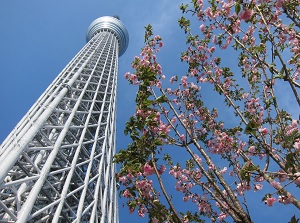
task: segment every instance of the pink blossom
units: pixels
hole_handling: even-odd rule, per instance
[[[123,194],[124,197],[128,198],[132,197],[132,195],[128,189],[126,189]]]
[[[182,76],[181,81],[184,87],[187,87],[187,76]]]
[[[286,204],[284,205],[289,204],[293,202],[293,196],[289,193],[285,196],[283,195],[278,197],[278,202],[281,203]]]
[[[170,82],[172,85],[175,80],[177,78],[174,76],[173,75],[170,79]]]
[[[146,209],[144,207],[140,207],[138,211],[138,215],[141,217],[145,217],[145,215]]]
[[[212,11],[210,7],[209,7],[204,10],[204,11],[207,16],[211,18],[213,18],[213,16]]]
[[[205,30],[205,25],[203,24],[201,24],[200,27],[199,27],[202,32],[206,31]]]
[[[191,88],[195,90],[195,91],[199,91],[200,87],[199,87],[192,82],[191,84]]]
[[[129,173],[130,174],[127,174],[128,179],[133,179],[134,178],[133,174]]]
[[[185,196],[183,198],[184,203],[185,201],[186,203],[189,199],[189,197]]]
[[[229,215],[223,212],[221,212],[218,218],[219,221],[222,221]]]
[[[294,181],[296,185],[299,185],[300,187],[300,172],[295,173],[294,175],[296,178],[296,180]]]
[[[254,186],[254,190],[255,192],[262,189],[263,187],[263,185],[261,184],[257,184]]]
[[[200,9],[204,8],[203,7],[203,0],[197,0],[197,2],[199,6]]]
[[[196,154],[194,154],[195,160],[200,163],[202,162],[202,159]]]
[[[153,38],[156,40],[161,40],[161,37],[158,35],[157,35]]]
[[[167,88],[166,90],[169,95],[171,96],[172,94],[172,89],[171,88]]]
[[[181,136],[180,134],[180,139],[181,141],[185,141],[185,135],[183,133]]]
[[[161,88],[162,84],[162,82],[161,81],[157,81],[155,86],[158,88]]]
[[[176,178],[181,175],[180,167],[176,166],[172,166],[174,167],[169,171],[169,174],[174,176]]]
[[[169,125],[167,125],[162,122],[161,121],[159,128],[160,131],[165,134],[168,134],[170,131],[171,126]]]
[[[227,167],[224,167],[220,172],[221,174],[225,174],[226,170],[227,172]]]
[[[125,73],[124,77],[126,78],[124,79],[129,79],[130,75],[130,72],[126,72],[128,73]]]
[[[242,98],[244,99],[248,98],[249,94],[250,93],[243,93]]]
[[[228,3],[223,3],[222,7],[226,13],[226,15],[229,15],[231,10],[231,5]]]
[[[246,21],[250,19],[254,12],[252,11],[254,10],[245,9],[244,11],[240,13],[238,17],[239,17],[240,20],[245,20]]]
[[[151,223],[159,223],[159,220],[155,218],[152,218],[152,219]]]
[[[118,178],[120,182],[124,182],[122,183],[126,182],[127,179],[126,176],[122,176],[124,177],[120,177]]]
[[[146,198],[150,198],[151,197],[150,192],[152,188],[152,183],[151,179],[150,181],[144,180],[140,180],[142,181],[136,181],[136,184],[135,182],[136,187],[142,191],[143,196],[148,197]]]
[[[143,168],[143,172],[144,170],[143,174],[146,176],[149,176],[153,174],[154,174],[155,170],[154,172],[154,168],[147,163],[146,163]]]
[[[135,209],[133,207],[129,207],[129,213],[132,214],[133,213]]]
[[[260,128],[258,131],[264,135],[268,134],[268,129],[266,128]]]
[[[247,189],[248,192],[251,188],[252,187],[245,183],[241,183],[237,184],[237,190],[236,188],[238,195],[242,196]]]
[[[294,147],[296,151],[300,151],[300,141],[296,141],[293,146]]]
[[[284,0],[277,0],[275,6],[277,8],[282,7],[282,2],[283,4]]]
[[[171,123],[173,124],[178,120],[176,119],[178,118],[174,117],[171,119]]]
[[[267,198],[265,202],[270,208],[276,201],[276,199],[271,197],[272,198]]]
[[[263,182],[264,181],[264,177],[261,176],[254,179],[256,180],[253,181],[258,182]]]
[[[250,146],[248,149],[252,156],[255,152],[255,146]]]
[[[161,165],[159,170],[158,171],[160,175],[165,172],[166,168],[165,165]]]
[[[130,77],[130,80],[133,80],[131,81],[136,80],[137,76],[134,74],[133,73]]]

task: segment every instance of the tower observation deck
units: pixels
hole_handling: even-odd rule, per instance
[[[118,59],[127,49],[129,38],[127,30],[121,21],[117,17],[104,16],[93,21],[89,27],[86,36],[87,43],[62,71],[21,120],[0,146],[0,222],[65,222],[76,223],[85,222],[118,223],[118,218],[115,177],[115,166],[112,161],[116,145],[116,103]]]

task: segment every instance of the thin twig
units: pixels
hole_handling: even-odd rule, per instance
[[[156,161],[155,163],[153,152],[152,154],[152,159],[151,157],[153,167],[155,171],[155,173],[157,177],[159,184],[164,195],[170,207],[176,218],[178,222],[183,222],[176,211],[176,210],[171,200],[168,195],[163,183],[156,166]]]

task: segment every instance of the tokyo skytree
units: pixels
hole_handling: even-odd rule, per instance
[[[88,28],[86,36],[86,44],[61,72],[21,120],[0,146],[0,222],[15,222],[19,223],[32,222],[88,222],[115,223],[119,222],[115,175],[115,166],[112,162],[116,147],[116,105],[118,58],[126,51],[129,40],[128,32],[118,17],[105,16],[94,20]]]

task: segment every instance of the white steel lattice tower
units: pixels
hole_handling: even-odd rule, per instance
[[[115,175],[115,165],[111,162],[115,152],[116,136],[116,102],[118,59],[127,49],[129,39],[127,30],[118,18],[106,16],[99,18],[92,22],[88,29],[87,36],[87,43],[63,70],[32,107],[1,145],[0,150],[0,222],[97,222],[118,223]]]

